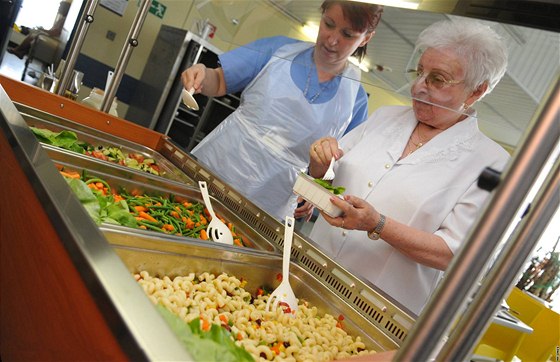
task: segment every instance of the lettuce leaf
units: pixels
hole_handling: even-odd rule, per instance
[[[210,331],[206,332],[202,331],[199,318],[195,319],[188,324],[161,305],[157,305],[158,310],[183,344],[187,350],[196,361],[237,362],[254,362],[253,357],[244,349],[236,345],[231,334],[224,328],[212,323]]]
[[[85,208],[96,224],[101,224],[101,207],[100,203],[98,199],[90,188],[82,181],[78,179],[66,178],[66,180],[70,187],[81,203]]]
[[[133,215],[131,214],[127,204],[125,201],[114,202],[112,196],[105,196],[95,193],[88,187],[86,183],[78,179],[66,178],[66,180],[72,190],[94,221],[95,223],[99,225],[104,222],[132,227],[137,227],[137,222]]]
[[[319,178],[315,178],[314,181],[323,187],[331,192],[335,195],[340,195],[344,193],[345,191],[345,187],[341,186],[336,187],[331,185],[328,181],[323,180]]]
[[[54,132],[50,130],[46,129],[33,127],[31,125],[30,129],[35,135],[39,141],[44,143],[79,153],[83,153],[87,150],[89,145],[87,143],[79,141],[77,136],[75,132],[64,130],[60,132]]]

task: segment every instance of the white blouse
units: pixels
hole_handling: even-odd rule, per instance
[[[340,146],[346,153],[336,164],[334,185],[347,187],[345,194],[356,196],[366,200],[380,212],[397,221],[415,228],[433,233],[443,238],[452,252],[456,254],[475,218],[481,212],[489,193],[477,187],[478,177],[486,166],[501,170],[507,162],[509,156],[503,148],[479,131],[476,118],[471,116],[440,133],[419,149],[403,159],[399,159],[417,122],[411,108],[403,106],[387,106],[379,109],[370,116],[368,120],[341,139]],[[353,273],[367,279],[413,313],[419,314],[444,272],[420,264],[408,258],[381,239],[376,241],[369,239],[365,231],[345,230],[331,226],[320,216],[309,236],[334,259]]]

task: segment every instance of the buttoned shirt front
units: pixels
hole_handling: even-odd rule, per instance
[[[442,237],[451,251],[455,253],[459,248],[473,222],[485,204],[489,193],[478,188],[477,179],[486,166],[501,170],[509,158],[506,151],[479,131],[476,118],[471,116],[442,132],[413,153],[402,159],[400,157],[417,123],[411,107],[387,106],[379,109],[364,123],[342,138],[340,144],[345,154],[336,164],[334,186],[346,186],[346,194],[363,198],[380,212],[397,221]],[[441,271],[417,263],[404,255],[381,239],[372,241],[364,231],[344,230],[330,225],[320,216],[310,235],[332,257],[353,272],[371,282],[415,314],[419,314],[442,275]]]

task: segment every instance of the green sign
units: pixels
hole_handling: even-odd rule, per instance
[[[149,12],[162,19],[164,15],[166,10],[166,6],[162,4],[156,0],[152,0],[151,6],[150,7]]]

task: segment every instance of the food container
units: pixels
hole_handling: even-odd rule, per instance
[[[106,148],[110,146],[117,147],[124,153],[134,153],[148,159],[153,159],[161,170],[159,177],[153,174],[153,178],[162,178],[194,186],[195,182],[157,151],[144,146],[112,135],[93,128],[76,123],[72,121],[54,116],[29,107],[21,106],[20,114],[21,114],[28,126],[47,129],[54,132],[59,132],[64,130],[76,133],[79,141],[87,142],[96,148],[101,146]],[[46,144],[42,144],[49,154],[52,159],[85,158],[95,160],[104,163],[108,163],[115,166],[125,173],[151,175],[147,172],[106,161],[101,160],[54,146]]]
[[[214,244],[192,244],[188,245],[159,240],[158,235],[137,235],[124,231],[102,228],[104,235],[113,249],[122,260],[131,274],[147,271],[151,276],[164,277],[186,276],[190,273],[201,274],[207,272],[216,275],[223,273],[243,279],[247,283],[244,289],[253,294],[260,286],[272,291],[280,282],[277,277],[282,269],[282,257],[278,255],[265,255],[245,248],[240,250],[219,248]],[[290,266],[290,281],[297,298],[304,300],[318,309],[318,315],[330,314],[336,317],[343,316],[343,329],[354,337],[360,336],[366,347],[379,352],[398,348],[398,344],[381,328],[341,297],[340,293],[330,288],[301,266],[292,262]],[[377,316],[382,325],[391,324],[390,320]],[[336,279],[336,275],[331,276]]]
[[[178,200],[185,200],[203,203],[202,196],[199,189],[177,183],[173,183],[161,178],[155,178],[139,173],[132,173],[110,164],[95,162],[86,158],[80,158],[74,157],[70,154],[56,154],[58,159],[53,160],[58,169],[63,169],[68,172],[76,172],[81,173],[85,171],[90,176],[102,179],[114,190],[119,190],[123,189],[134,194],[156,196],[168,199],[172,197]],[[249,249],[270,253],[276,253],[277,249],[275,245],[225,206],[211,195],[212,204],[217,214],[227,222],[234,225],[238,233],[243,236],[244,242]],[[135,234],[158,235],[167,240],[185,243],[201,242],[205,244],[214,243],[210,240],[205,241],[187,236],[180,236],[169,234],[162,234],[158,232],[122,226],[125,230],[129,230]],[[226,248],[238,248],[238,246],[226,246],[218,244]],[[109,229],[112,225],[106,225]],[[65,156],[63,160],[60,156]]]
[[[337,217],[342,214],[342,210],[333,204],[330,199],[334,194],[317,183],[308,175],[300,173],[293,187],[293,192],[297,194],[312,204],[320,210],[332,217]]]
[[[100,110],[104,95],[104,91],[97,88],[93,88],[90,93],[89,96],[83,99],[82,103],[88,106]],[[117,108],[117,101],[115,96],[112,102],[109,112],[109,114],[118,117]]]

